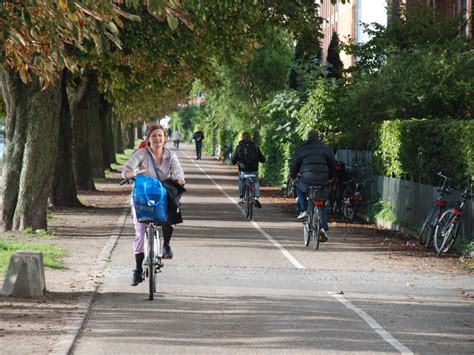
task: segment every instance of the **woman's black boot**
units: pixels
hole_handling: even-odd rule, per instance
[[[143,281],[142,276],[143,268],[142,270],[142,265],[144,258],[144,253],[138,253],[136,254],[135,255],[136,267],[133,271],[131,283],[132,286],[136,286],[141,282]]]

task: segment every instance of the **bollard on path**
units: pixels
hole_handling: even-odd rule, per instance
[[[37,298],[42,297],[46,289],[45,280],[43,258],[43,252],[23,250],[18,250],[11,256],[7,272],[5,278],[2,290],[3,295],[21,298]]]

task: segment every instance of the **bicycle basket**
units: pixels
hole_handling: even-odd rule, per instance
[[[160,181],[154,178],[142,175],[138,175],[137,174],[133,192],[133,202],[136,213],[137,219],[140,222],[167,222],[167,191]]]

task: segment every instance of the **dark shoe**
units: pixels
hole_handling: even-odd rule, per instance
[[[163,259],[172,259],[173,257],[173,253],[170,246],[169,245],[165,245],[163,248]]]
[[[327,234],[325,230],[323,229],[325,228],[321,228],[320,231],[319,236],[320,234],[320,242],[327,242],[328,240]]]
[[[254,201],[255,207],[260,208],[262,208],[262,206],[258,198],[255,198]]]
[[[142,271],[140,270],[133,270],[133,272],[131,282],[131,286],[136,286],[143,281],[142,276]]]

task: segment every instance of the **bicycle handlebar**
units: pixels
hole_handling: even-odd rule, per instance
[[[439,176],[446,180],[448,180],[448,177],[444,175],[443,175],[441,171],[440,170],[437,174],[437,176]]]
[[[120,182],[120,185],[128,184],[133,183],[131,182],[135,179],[131,178],[126,178]]]

